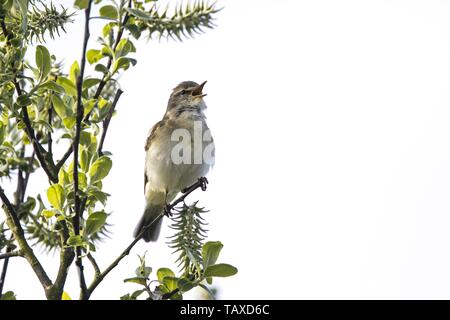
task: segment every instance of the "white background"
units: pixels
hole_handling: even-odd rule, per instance
[[[141,42],[136,57],[139,63],[120,79],[124,92],[111,125],[105,148],[113,153],[114,166],[104,185],[111,196],[108,207],[112,213],[113,235],[99,247],[98,262],[104,269],[132,239],[132,232],[143,209],[143,179],[144,143],[149,128],[162,117],[171,89],[182,80],[207,81],[208,124],[216,141],[216,166],[209,176],[210,186],[206,193],[197,192],[190,199],[197,199],[212,212],[208,215],[210,240],[220,240],[225,244],[220,261],[236,265],[240,271],[235,277],[218,280],[220,298],[315,299],[373,298],[377,299],[450,298],[450,3],[446,1],[244,1],[218,1],[225,9],[218,14],[217,28],[186,42]],[[139,261],[136,256],[147,250],[148,263],[153,267],[171,266],[174,259],[163,240],[170,232],[166,225],[157,244],[140,243],[95,291],[93,299],[115,299],[137,287],[121,282],[132,274]],[[14,258],[11,262],[5,290],[15,290],[20,299],[44,298],[42,290],[24,259]],[[81,14],[59,41],[49,43],[50,50],[69,65],[80,56],[82,23]],[[74,299],[78,294],[76,269],[72,267],[67,290]],[[42,259],[53,278],[56,272],[58,256]],[[30,193],[40,192],[46,188],[45,180],[33,178]],[[89,47],[96,47],[94,31]]]

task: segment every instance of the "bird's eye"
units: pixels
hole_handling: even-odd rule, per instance
[[[182,95],[184,95],[188,92],[186,90],[182,90],[180,93]]]

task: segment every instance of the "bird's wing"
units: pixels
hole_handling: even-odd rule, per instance
[[[152,142],[156,136],[157,134],[158,129],[162,127],[165,123],[165,120],[163,119],[155,124],[150,131],[148,136],[146,140],[145,149],[147,152]],[[144,195],[145,193],[145,188],[148,181],[148,179],[146,169],[144,169]]]

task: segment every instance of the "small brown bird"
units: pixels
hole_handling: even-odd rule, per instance
[[[176,86],[171,94],[165,114],[162,120],[156,123],[151,129],[145,145],[146,156],[144,178],[144,191],[146,202],[146,207],[144,213],[135,230],[134,236],[137,237],[145,226],[153,221],[156,217],[162,213],[166,205],[172,201],[180,191],[196,182],[201,177],[205,176],[214,162],[215,146],[209,129],[206,123],[206,118],[204,114],[205,106],[203,88],[206,81],[199,85],[192,81],[185,81]],[[162,221],[162,218],[148,228],[142,237],[146,242],[156,241],[159,235]]]

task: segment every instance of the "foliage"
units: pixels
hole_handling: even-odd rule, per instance
[[[81,298],[86,300],[108,272],[122,259],[123,255],[101,274],[92,254],[109,233],[108,214],[106,207],[109,195],[103,183],[113,166],[112,154],[102,149],[110,121],[121,93],[118,81],[121,74],[137,64],[135,42],[145,33],[149,39],[166,37],[182,40],[213,26],[214,15],[219,11],[214,4],[199,1],[160,10],[156,0],[74,0],[74,8],[58,7],[51,2],[40,0],[0,0],[0,193],[6,220],[0,223],[0,252],[19,248],[30,262],[49,299],[71,299],[63,290],[68,271],[75,257],[80,271]],[[210,256],[205,265],[203,253],[210,251],[211,244],[202,244],[204,231],[199,220],[203,210],[193,206],[183,208],[193,220],[178,215],[174,227],[179,232],[170,244],[180,253],[179,260],[183,267],[183,274],[175,285],[183,292],[191,285],[225,272],[216,268]],[[76,14],[85,18],[85,36],[80,46],[81,59],[64,66],[45,45],[46,39],[56,39],[66,32],[67,24],[72,23]],[[39,246],[47,251],[60,251],[60,267],[56,277],[49,277],[30,246]],[[28,179],[40,169],[46,174],[49,184],[36,194],[27,194]],[[90,44],[88,28],[91,18],[101,18],[103,23],[101,35],[95,45]],[[96,277],[89,288],[85,283],[82,263],[88,255],[95,269]],[[150,271],[142,257],[139,277],[149,278]],[[17,182],[16,189],[5,192],[1,186],[7,180]],[[56,144],[67,147],[67,151],[61,154],[54,152]],[[85,74],[85,63],[93,65],[93,74]],[[1,299],[15,299],[13,292],[6,292]],[[160,293],[165,280],[163,276],[160,280]],[[98,17],[90,16],[98,12]],[[14,196],[10,200],[7,193]],[[173,288],[165,284],[165,288]]]
[[[140,265],[135,272],[135,276],[123,281],[138,284],[142,287],[130,294],[127,294],[121,297],[122,300],[135,300],[145,292],[148,300],[153,300],[172,299],[177,300],[183,298],[183,294],[198,286],[202,288],[214,299],[213,291],[206,284],[212,284],[213,277],[226,277],[231,276],[237,273],[237,269],[229,264],[216,263],[223,247],[222,243],[218,241],[213,242],[211,241],[204,243],[206,237],[205,222],[201,215],[206,212],[203,208],[198,208],[196,202],[189,206],[184,203],[182,208],[178,210],[172,220],[173,221],[171,226],[176,232],[171,238],[169,246],[175,249],[175,253],[179,255],[176,261],[181,268],[179,276],[175,276],[175,272],[168,268],[162,268],[158,269],[155,276],[157,278],[151,281],[152,268],[146,266],[145,256],[140,257]],[[156,284],[152,290],[152,283]]]

